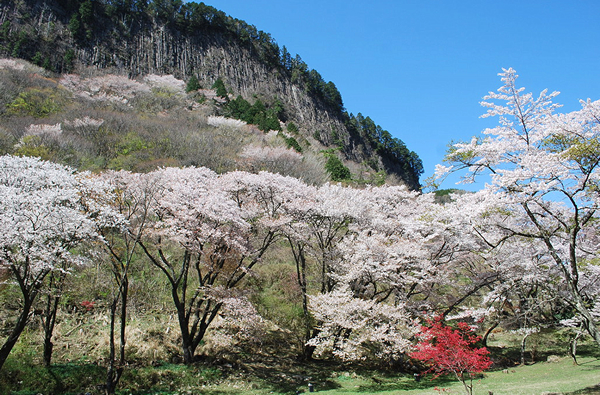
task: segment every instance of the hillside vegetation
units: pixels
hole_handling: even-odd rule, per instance
[[[479,138],[453,144],[435,178],[462,171],[468,181],[487,175],[490,181],[473,194],[454,190],[425,193],[419,190],[420,160],[367,117],[345,114],[338,90],[276,45],[270,37],[205,5],[164,0],[148,2],[36,1],[0,2],[2,52],[11,56],[0,59],[0,330],[0,391],[24,394],[41,389],[49,394],[78,393],[295,392],[313,382],[333,392],[349,384],[363,392],[431,389],[419,379],[429,373],[449,374],[462,383],[464,394],[471,395],[490,367],[497,384],[515,388],[515,380],[498,378],[520,363],[523,371],[559,373],[554,368],[523,369],[528,363],[546,360],[564,367],[566,360],[589,365],[572,369],[586,383],[577,388],[558,377],[552,389],[593,392],[586,367],[595,367],[600,338],[600,192],[600,101],[581,102],[581,110],[561,114],[547,90],[535,97],[518,86],[514,69],[502,69],[502,86],[484,97],[485,117],[498,117],[498,125]],[[438,378],[441,393],[449,378]]]
[[[261,125],[261,129],[291,129],[300,147],[308,151],[329,150],[349,168],[353,178],[361,180],[381,179],[388,175],[387,182],[407,184],[412,189],[419,189],[419,177],[423,171],[421,162],[417,155],[368,117],[345,112],[341,95],[333,82],[326,82],[316,70],[310,70],[298,55],[294,57],[268,34],[243,21],[232,18],[203,3],[185,3],[175,0],[143,2],[108,1],[41,1],[29,0],[22,2],[1,2],[0,7],[0,55],[25,59],[51,72],[72,73],[82,76],[118,75],[140,80],[149,75],[173,76],[196,90],[218,88],[218,95],[226,100],[226,108],[216,108],[214,114],[231,116]],[[166,105],[172,110],[178,105],[163,94],[159,103],[138,102],[136,111],[159,113]],[[246,113],[246,105],[260,115]]]
[[[71,74],[60,76],[49,75],[42,69],[22,61],[0,60],[0,82],[2,93],[0,108],[2,143],[2,153],[32,156],[67,164],[81,170],[101,170],[105,169],[147,171],[163,166],[203,166],[222,172],[240,169],[251,171],[267,170],[303,179],[312,184],[321,184],[329,179],[324,155],[311,149],[308,142],[298,134],[281,127],[278,121],[270,128],[259,129],[270,112],[257,101],[252,109],[258,125],[248,124],[244,121],[216,115],[224,112],[231,113],[234,106],[211,89],[186,90],[186,83],[171,76],[148,75],[138,81],[119,75],[105,74],[82,76]]]

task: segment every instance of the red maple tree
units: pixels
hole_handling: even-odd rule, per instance
[[[410,354],[410,356],[425,363],[431,367],[425,373],[434,373],[434,377],[438,377],[443,374],[453,374],[463,383],[467,395],[472,395],[474,374],[482,372],[490,367],[492,363],[488,356],[489,352],[485,347],[478,348],[473,345],[481,338],[474,334],[470,326],[463,322],[458,323],[456,330],[444,324],[442,316],[428,321],[428,326],[422,326],[421,332],[417,335],[420,339],[416,351]]]

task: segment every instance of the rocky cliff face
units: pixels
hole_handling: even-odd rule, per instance
[[[74,35],[73,16],[78,14],[68,11],[64,1],[40,0],[3,1],[0,5],[0,38],[2,42],[0,54],[31,60],[40,55],[51,69],[61,72],[82,70],[88,67],[105,69],[135,77],[147,74],[172,74],[184,80],[195,74],[203,87],[210,87],[219,77],[234,96],[241,95],[248,100],[259,98],[267,102],[277,99],[284,105],[286,121],[293,121],[309,142],[326,147],[342,143],[345,159],[355,163],[353,171],[361,171],[365,162],[375,163],[401,179],[411,188],[419,188],[418,177],[410,174],[378,156],[369,144],[365,144],[361,136],[351,134],[346,127],[342,113],[308,92],[301,84],[292,82],[289,73],[278,65],[264,61],[254,46],[243,42],[226,31],[215,29],[204,29],[184,33],[171,23],[160,22],[158,18],[148,18],[146,14],[139,16],[108,17],[100,10],[101,4],[95,4],[93,11],[94,22],[81,37]]]

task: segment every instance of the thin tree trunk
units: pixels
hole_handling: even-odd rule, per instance
[[[125,360],[125,349],[126,341],[125,334],[127,318],[126,314],[128,290],[128,275],[126,267],[118,278],[119,287],[111,305],[110,312],[109,349],[109,361],[107,369],[107,373],[105,389],[105,394],[114,394],[124,370]],[[117,361],[116,356],[115,331],[119,301],[120,303],[120,329],[119,360]]]
[[[57,275],[54,273],[50,273],[49,290],[46,302],[45,317],[43,318],[44,340],[43,358],[45,366],[50,367],[53,350],[53,346],[52,339],[57,317],[58,307],[61,295],[65,277],[65,273],[60,273]],[[51,295],[54,291],[55,295]]]
[[[45,317],[43,325],[44,329],[44,344],[43,357],[45,366],[49,367],[51,365],[51,361],[53,349],[52,337],[56,321],[59,299],[60,301],[60,296],[54,296],[48,295],[46,307]]]
[[[26,298],[23,308],[15,325],[9,336],[3,345],[0,349],[0,371],[14,346],[18,340],[21,334],[25,328],[28,321],[33,301],[35,297],[35,295],[32,299]]]
[[[119,357],[121,366],[125,364],[125,355],[126,337],[127,315],[128,288],[129,287],[128,276],[124,276],[123,281],[122,279],[124,285],[122,291],[121,305],[120,336],[120,355]]]
[[[30,281],[31,285],[29,285],[26,277],[28,273],[22,274],[15,266],[11,266],[11,270],[17,281],[23,297],[23,308],[12,331],[5,342],[0,349],[0,371],[9,355],[25,328],[29,319],[29,315],[32,307],[39,292],[41,283],[49,272],[49,270],[42,270],[35,278]],[[27,260],[27,264],[29,264],[28,259]]]
[[[470,373],[464,373],[460,375],[456,372],[456,377],[460,380],[464,387],[466,394],[467,395],[472,395],[473,386],[472,381],[472,377]],[[468,374],[470,379],[470,385],[468,384],[465,375]]]
[[[569,352],[573,360],[575,365],[578,365],[576,354],[577,352],[577,348],[578,340],[583,333],[582,330],[578,330],[576,334],[571,340],[569,350]]]
[[[489,337],[492,332],[499,324],[498,322],[495,322],[485,333],[482,339],[482,345],[485,347],[487,347],[487,342]]]
[[[528,337],[532,334],[530,333],[525,333],[521,341],[520,350],[520,356],[521,364],[523,367],[526,363],[525,359],[526,345]]]
[[[306,258],[304,252],[304,246],[300,243],[294,244],[291,239],[288,239],[295,259],[298,284],[301,290],[304,322],[305,330],[301,356],[303,360],[311,360],[315,350],[315,346],[308,345],[308,341],[314,336],[316,335],[311,324],[310,313],[308,307],[307,280],[306,277]]]
[[[114,394],[121,376],[123,372],[123,368],[120,363],[117,363],[116,358],[115,330],[116,322],[116,313],[118,306],[118,298],[116,297],[111,305],[110,317],[109,344],[109,361],[107,369],[107,375],[105,389],[105,394]]]

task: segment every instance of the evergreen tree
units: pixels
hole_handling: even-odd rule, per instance
[[[292,59],[291,54],[290,54],[285,46],[284,45],[281,51],[281,63],[283,67],[287,70],[291,70],[292,66]]]
[[[212,89],[215,89],[218,96],[225,98],[227,98],[228,94],[227,90],[221,78],[218,78],[214,83],[212,86]]]
[[[340,159],[336,155],[332,153],[325,154],[328,158],[325,166],[325,170],[329,173],[332,180],[335,181],[343,181],[351,179],[351,173],[348,167],[346,167]]]
[[[201,87],[200,83],[198,79],[195,75],[191,75],[193,76],[188,80],[186,87],[186,91],[187,93],[199,90]]]

